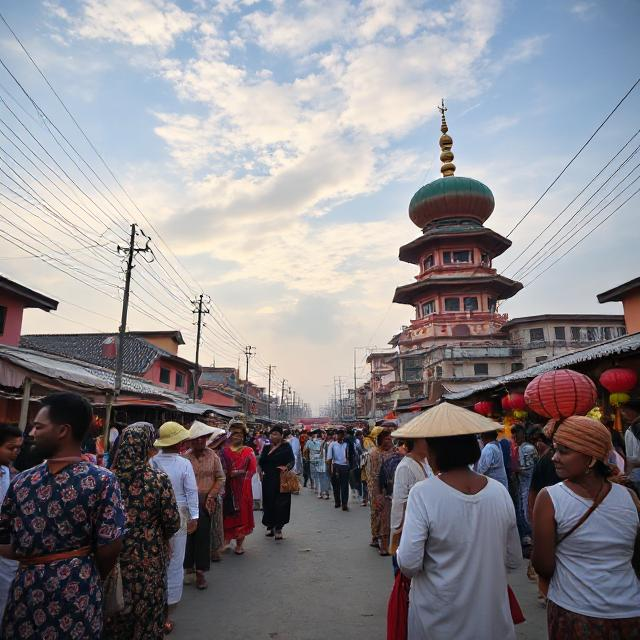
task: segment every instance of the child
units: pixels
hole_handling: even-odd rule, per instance
[[[0,505],[2,504],[10,484],[12,472],[15,472],[13,465],[17,458],[22,445],[22,433],[18,427],[13,425],[0,425]],[[18,567],[17,561],[0,557],[0,621],[3,615],[9,591]]]

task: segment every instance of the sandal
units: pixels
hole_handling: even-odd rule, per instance
[[[171,620],[167,620],[164,624],[163,628],[164,632],[165,635],[169,635],[174,629],[175,625]]]
[[[280,532],[276,532],[275,536],[275,540],[279,541],[283,540],[283,535],[281,531]]]
[[[244,555],[245,552],[244,549],[239,549],[241,550],[236,549],[235,551],[234,549],[234,554],[239,556]]]
[[[267,537],[272,537],[274,536],[274,532],[273,529],[268,529],[266,534],[264,535]]]
[[[379,555],[383,557],[390,556],[391,554],[387,551],[381,551],[383,550],[379,551]]]

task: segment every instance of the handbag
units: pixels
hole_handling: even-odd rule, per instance
[[[512,619],[514,625],[522,624],[526,620],[523,613],[519,603],[513,591],[509,585],[507,585],[508,598],[509,602],[510,611]]]
[[[223,499],[223,516],[235,516],[239,512],[239,508],[236,502],[235,497],[233,492],[230,488],[225,491]]]
[[[396,575],[393,588],[388,602],[387,619],[387,640],[407,640],[408,632],[409,595],[411,580],[398,571]]]
[[[298,477],[292,470],[280,471],[280,493],[294,493],[299,492],[300,488],[300,483]]]
[[[118,614],[123,611],[125,606],[124,599],[122,578],[119,560],[115,565],[103,583],[103,607],[105,617],[110,617]]]

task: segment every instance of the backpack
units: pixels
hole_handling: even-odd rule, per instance
[[[395,453],[390,456],[382,463],[379,474],[379,488],[385,495],[390,496],[393,494],[393,488],[395,472],[398,465],[404,456],[399,453]]]

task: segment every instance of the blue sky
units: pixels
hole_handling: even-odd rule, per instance
[[[389,305],[396,285],[412,281],[415,268],[397,262],[397,247],[420,234],[407,217],[407,202],[421,185],[438,177],[438,115],[434,106],[445,96],[458,174],[476,177],[493,188],[497,208],[486,225],[505,235],[637,78],[640,47],[632,31],[640,18],[640,7],[633,0],[545,2],[486,0],[435,3],[412,0],[314,1],[188,0],[28,0],[4,5],[4,15],[149,220],[225,315],[210,320],[203,358],[236,365],[239,345],[225,342],[222,324],[259,349],[251,375],[263,383],[268,362],[315,406],[324,400],[335,375],[352,376],[353,346],[382,345],[413,315],[409,306]],[[511,317],[541,313],[619,312],[617,305],[599,306],[595,294],[637,275],[638,200],[633,200],[558,264],[502,307]],[[61,303],[59,319],[32,312],[25,322],[28,331],[115,330],[119,300],[108,298],[33,259],[0,261],[3,273],[95,312]],[[636,90],[551,192],[512,236],[514,246],[496,265],[504,268],[625,142],[639,126],[640,91]],[[0,28],[0,54],[37,102],[93,164],[106,183],[118,190],[2,24]],[[153,318],[133,310],[128,326],[142,329],[171,321],[188,335],[185,356],[193,352],[190,308],[179,300],[183,282],[149,290],[141,283],[137,301]],[[4,71],[0,75],[0,95],[8,93],[22,104],[25,121],[47,138],[33,110]],[[563,219],[506,274],[541,252]],[[117,240],[87,217],[91,237]],[[25,254],[0,242],[5,259]],[[74,170],[49,139],[52,155]],[[123,217],[146,224],[132,208]]]

